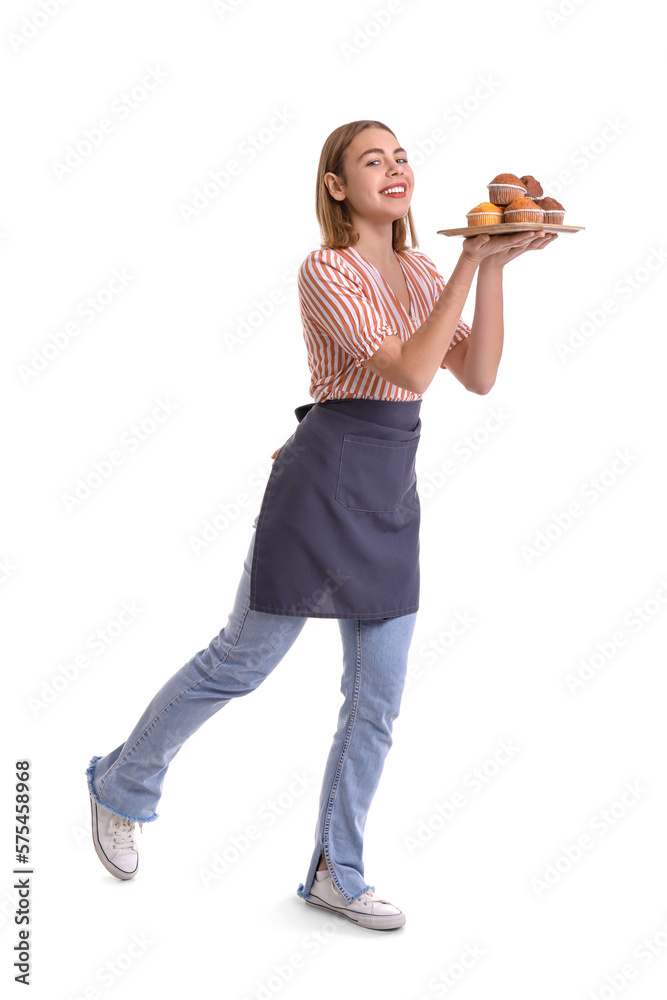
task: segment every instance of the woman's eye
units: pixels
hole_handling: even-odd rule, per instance
[[[380,163],[381,161],[377,159],[368,162],[367,165],[372,165],[376,163]],[[398,157],[397,162],[403,161],[401,162],[408,162],[407,158],[399,158]]]

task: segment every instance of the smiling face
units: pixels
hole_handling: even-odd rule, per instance
[[[345,201],[353,223],[363,219],[376,224],[390,224],[395,220],[407,215],[414,186],[414,179],[412,170],[407,161],[407,155],[393,133],[375,127],[365,129],[355,137],[345,151],[343,159],[344,177],[330,172],[324,175],[324,180],[333,198],[339,201]]]

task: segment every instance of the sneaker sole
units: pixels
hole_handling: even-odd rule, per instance
[[[137,874],[138,868],[138,859],[137,866],[133,872],[126,872],[114,865],[105,854],[99,841],[97,829],[97,805],[91,796],[91,819],[92,837],[96,853],[99,859],[107,871],[119,879],[126,880],[133,878]]]
[[[371,929],[386,930],[394,929],[404,925],[406,921],[405,915],[402,911],[397,914],[383,916],[379,915],[375,916],[372,915],[366,916],[360,913],[341,908],[337,908],[323,901],[317,902],[309,898],[304,900],[308,904],[342,916],[361,926]]]

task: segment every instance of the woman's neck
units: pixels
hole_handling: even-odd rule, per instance
[[[392,240],[393,236],[393,225],[385,226],[362,225],[358,220],[354,223],[360,238],[354,245],[354,249],[377,267],[391,267],[396,261]]]

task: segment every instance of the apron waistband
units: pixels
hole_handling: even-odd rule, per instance
[[[421,400],[393,401],[358,398],[322,401],[314,404],[318,407],[324,408],[347,415],[354,418],[405,431],[414,431],[419,420]]]

